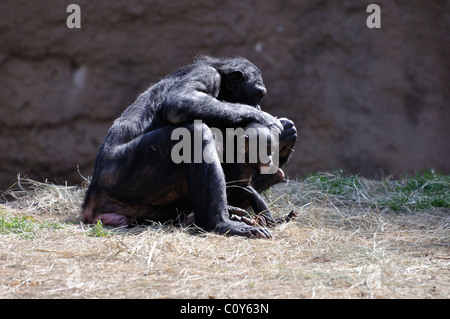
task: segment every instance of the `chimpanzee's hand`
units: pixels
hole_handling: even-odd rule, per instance
[[[280,121],[284,128],[280,136],[279,145],[280,148],[279,152],[280,160],[280,166],[287,162],[293,151],[293,149],[297,139],[297,130],[293,122],[286,118],[280,118]]]
[[[290,129],[293,128],[295,129],[295,126],[293,121],[289,119],[285,118],[281,118],[279,119],[283,127],[283,128],[285,131]]]
[[[231,205],[227,205],[227,209],[230,216],[231,217],[233,215],[241,216],[245,216],[247,213],[247,211],[241,208],[232,206]]]
[[[260,119],[258,119],[258,122],[264,125],[273,130],[274,130],[274,134],[283,132],[284,129],[282,124],[280,120],[274,117],[268,113],[263,111],[260,111]]]

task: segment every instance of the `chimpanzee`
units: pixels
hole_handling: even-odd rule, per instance
[[[291,155],[297,138],[296,129],[292,121],[285,118],[281,118],[284,129],[280,137],[279,163],[272,163],[272,144],[277,141],[273,135],[273,131],[261,124],[253,123],[245,127],[246,132],[255,132],[259,139],[249,141],[249,136],[245,134],[245,161],[243,164],[224,162],[223,167],[227,184],[227,198],[230,205],[244,208],[251,207],[257,215],[258,224],[273,226],[278,224],[292,220],[298,216],[297,212],[293,210],[286,216],[278,218],[274,218],[268,206],[259,193],[280,182],[284,179],[285,175],[281,168],[277,167],[277,171],[273,174],[261,174],[261,167],[278,164],[280,166],[286,163]],[[263,148],[267,145],[267,157],[265,162],[258,156],[254,162],[249,158],[250,148],[249,142],[253,144],[253,151],[259,154],[259,147]],[[241,218],[242,214],[236,210],[237,216],[231,216],[236,220],[241,220],[251,225],[256,222],[247,218]],[[264,145],[259,145],[263,138],[268,142]]]
[[[228,210],[232,219],[245,222],[249,225],[255,225],[255,224],[272,226],[292,220],[298,216],[297,212],[293,210],[286,216],[275,218],[259,192],[264,190],[282,181],[285,177],[284,173],[279,167],[275,166],[276,171],[271,174],[261,174],[261,167],[268,167],[277,163],[273,163],[273,151],[278,151],[283,164],[288,160],[296,141],[296,129],[292,121],[284,118],[280,119],[284,128],[281,138],[282,150],[277,150],[275,145],[278,140],[273,131],[261,124],[257,123],[252,123],[248,125],[240,132],[227,137],[232,140],[243,140],[243,142],[236,141],[232,141],[231,145],[232,149],[232,161],[224,161],[222,165],[227,183],[227,188]],[[194,212],[186,212],[181,216],[183,225],[186,226],[195,222]],[[253,220],[247,217],[247,211],[240,208],[251,207],[257,215]],[[225,145],[229,145],[229,141],[219,146],[219,150],[227,156],[230,150]],[[245,160],[239,163],[238,156],[242,154]],[[252,150],[255,157],[251,158]]]
[[[219,159],[214,149],[215,142],[210,127],[222,129],[233,127],[243,127],[251,123],[260,123],[275,132],[284,133],[286,126],[294,127],[291,121],[282,122],[259,108],[259,102],[266,93],[260,70],[249,61],[241,57],[219,58],[201,56],[193,63],[163,78],[144,92],[115,120],[99,150],[95,162],[93,175],[82,208],[82,217],[85,224],[100,221],[104,224],[117,227],[152,221],[164,221],[175,219],[180,210],[193,209],[195,216],[195,224],[207,231],[212,231],[220,234],[267,238],[271,237],[268,230],[230,219],[230,213],[234,208],[228,205],[225,175]],[[178,128],[184,128],[193,134],[195,127],[193,120],[201,120],[201,149],[210,153],[208,161],[194,161],[177,164],[171,158],[172,147],[179,141],[172,139],[172,132]],[[295,127],[288,135],[281,133],[281,139],[296,139]],[[261,183],[254,188],[258,191],[273,184],[262,179]],[[290,148],[285,155],[280,155],[280,164],[290,156]]]

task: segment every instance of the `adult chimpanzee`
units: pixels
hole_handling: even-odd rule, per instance
[[[98,220],[106,225],[123,226],[147,221],[166,221],[175,218],[180,210],[194,210],[196,224],[206,230],[221,234],[268,238],[272,237],[267,229],[251,226],[239,221],[231,220],[227,199],[225,175],[215,150],[209,154],[210,161],[175,164],[171,157],[171,149],[178,141],[171,139],[172,132],[180,126],[194,133],[194,119],[202,120],[202,150],[214,148],[215,141],[210,128],[242,127],[250,123],[260,123],[275,131],[282,132],[289,121],[282,122],[269,114],[260,110],[259,101],[266,93],[260,70],[246,59],[238,57],[221,59],[203,56],[190,65],[182,68],[160,80],[137,98],[112,125],[96,157],[93,175],[84,201],[82,216],[85,223],[93,223]],[[280,156],[280,163],[289,157],[291,149],[286,156]],[[288,134],[296,140],[295,130]],[[274,183],[263,183],[261,189]],[[281,140],[286,139],[286,134],[281,134]]]

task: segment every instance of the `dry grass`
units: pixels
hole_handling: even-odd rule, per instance
[[[167,225],[115,230],[86,226],[79,223],[79,209],[84,193],[84,188],[60,186],[21,179],[22,188],[9,193],[18,199],[0,207],[2,224],[0,231],[0,298],[283,298],[450,298],[450,213],[448,208],[436,208],[415,212],[393,212],[379,204],[386,183],[358,179],[361,184],[343,195],[333,195],[322,190],[312,183],[292,181],[279,185],[265,194],[275,212],[285,214],[295,207],[300,214],[296,221],[272,229],[273,240],[263,240],[232,238],[201,232],[193,228],[184,229]]]

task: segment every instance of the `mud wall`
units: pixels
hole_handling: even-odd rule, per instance
[[[76,183],[80,181],[77,165],[84,176],[90,175],[97,149],[113,120],[148,86],[164,75],[193,60],[195,55],[201,52],[219,56],[241,55],[251,60],[262,70],[268,92],[261,104],[269,113],[294,119],[300,131],[301,138],[287,172],[292,175],[334,167],[369,176],[378,175],[381,169],[387,174],[415,171],[432,167],[443,173],[450,173],[450,101],[449,97],[450,69],[449,59],[450,5],[449,1],[377,1],[381,8],[381,29],[368,29],[366,7],[374,1],[349,0],[345,1],[233,1],[229,0],[161,1],[90,1],[84,0],[48,1],[3,0],[0,4],[0,190],[12,184],[18,173],[39,179]],[[67,29],[68,3],[77,3],[81,9],[81,29]]]

